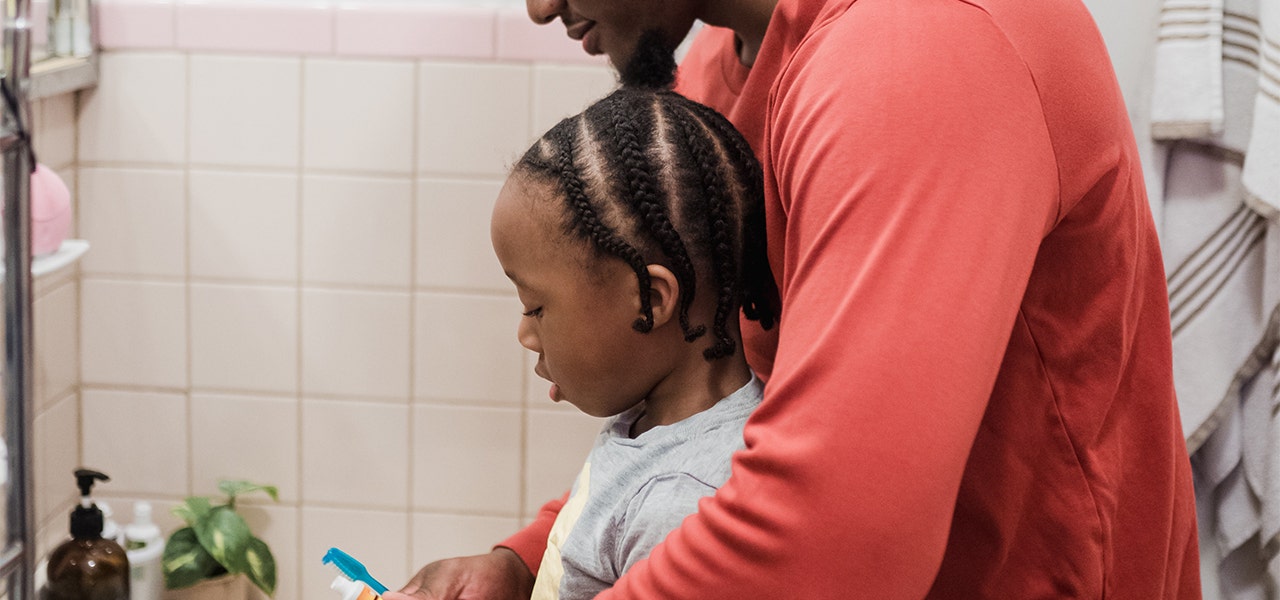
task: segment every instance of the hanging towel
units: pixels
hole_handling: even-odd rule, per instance
[[[1174,358],[1174,375],[1188,447],[1194,454],[1202,538],[1212,540],[1203,556],[1225,600],[1277,599],[1280,592],[1280,378],[1276,363],[1280,356],[1280,0],[1162,0],[1150,106],[1152,139],[1165,140],[1166,157],[1160,212],[1161,242],[1168,270]]]
[[[1208,136],[1221,131],[1224,115],[1222,81],[1222,38],[1223,0],[1163,0],[1161,7],[1157,41],[1151,122],[1155,139],[1182,139]]]
[[[1257,28],[1249,33],[1256,35],[1256,55],[1258,80],[1252,113],[1252,136],[1248,144],[1242,179],[1249,193],[1248,200],[1258,212],[1274,219],[1280,218],[1280,0],[1262,0],[1256,12],[1257,20],[1247,24]]]

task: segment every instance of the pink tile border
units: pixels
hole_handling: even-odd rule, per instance
[[[496,57],[501,60],[544,61],[596,64],[604,64],[607,60],[603,57],[594,57],[585,53],[580,42],[567,38],[564,27],[557,22],[543,26],[536,25],[529,18],[525,9],[520,7],[507,7],[498,10],[497,21],[498,39]]]
[[[496,60],[590,64],[607,64],[605,58],[585,55],[579,43],[567,38],[561,25],[538,26],[529,21],[523,6],[475,6],[464,0],[452,3],[418,4],[398,0],[98,0],[95,5],[100,44],[104,50],[147,49],[171,49],[222,52],[422,59],[429,58]]]
[[[496,34],[495,12],[491,8],[460,6],[351,3],[338,6],[335,18],[335,53],[344,56],[461,58],[493,58]]]
[[[188,50],[226,51],[299,54],[331,54],[333,50],[333,7],[327,3],[289,2],[266,0],[221,0],[217,1],[183,0],[176,4],[176,44],[178,48]]]
[[[127,48],[138,49],[171,48],[175,46],[174,19],[174,6],[169,0],[108,0],[94,4],[97,19],[95,25],[100,46],[106,48]]]

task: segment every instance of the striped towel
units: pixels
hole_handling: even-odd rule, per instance
[[[1196,472],[1205,557],[1218,568],[1206,571],[1206,590],[1219,586],[1223,598],[1276,598],[1280,588],[1280,303],[1280,0],[1162,0],[1152,86],[1151,137],[1168,142],[1161,213],[1161,241],[1167,267],[1174,350],[1174,375],[1184,427]]]

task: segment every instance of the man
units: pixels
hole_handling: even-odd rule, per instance
[[[1172,389],[1168,308],[1162,265],[1132,134],[1102,39],[1079,0],[527,0],[530,17],[541,24],[559,20],[587,52],[607,54],[615,66],[628,66],[642,37],[658,37],[670,51],[697,18],[707,23],[681,66],[677,90],[724,113],[747,137],[764,166],[769,250],[783,308],[776,337],[744,324],[749,363],[768,382],[763,403],[748,423],[727,484],[599,599],[871,598],[875,599],[1200,598],[1191,475]],[[560,502],[552,501],[532,524],[487,555],[432,563],[404,588],[419,598],[527,598],[526,594]]]

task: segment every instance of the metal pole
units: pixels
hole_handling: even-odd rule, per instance
[[[6,8],[12,10],[5,23],[5,52],[4,79],[13,107],[6,106],[1,124],[5,134],[0,142],[3,151],[4,207],[3,231],[4,253],[5,366],[3,377],[5,400],[5,438],[9,451],[9,480],[6,521],[6,550],[19,549],[18,567],[8,576],[8,596],[14,600],[34,600],[34,573],[36,564],[33,468],[34,445],[32,438],[34,423],[31,401],[33,394],[33,351],[30,194],[31,152],[26,128],[30,121],[27,93],[30,62],[30,0],[6,0]]]

